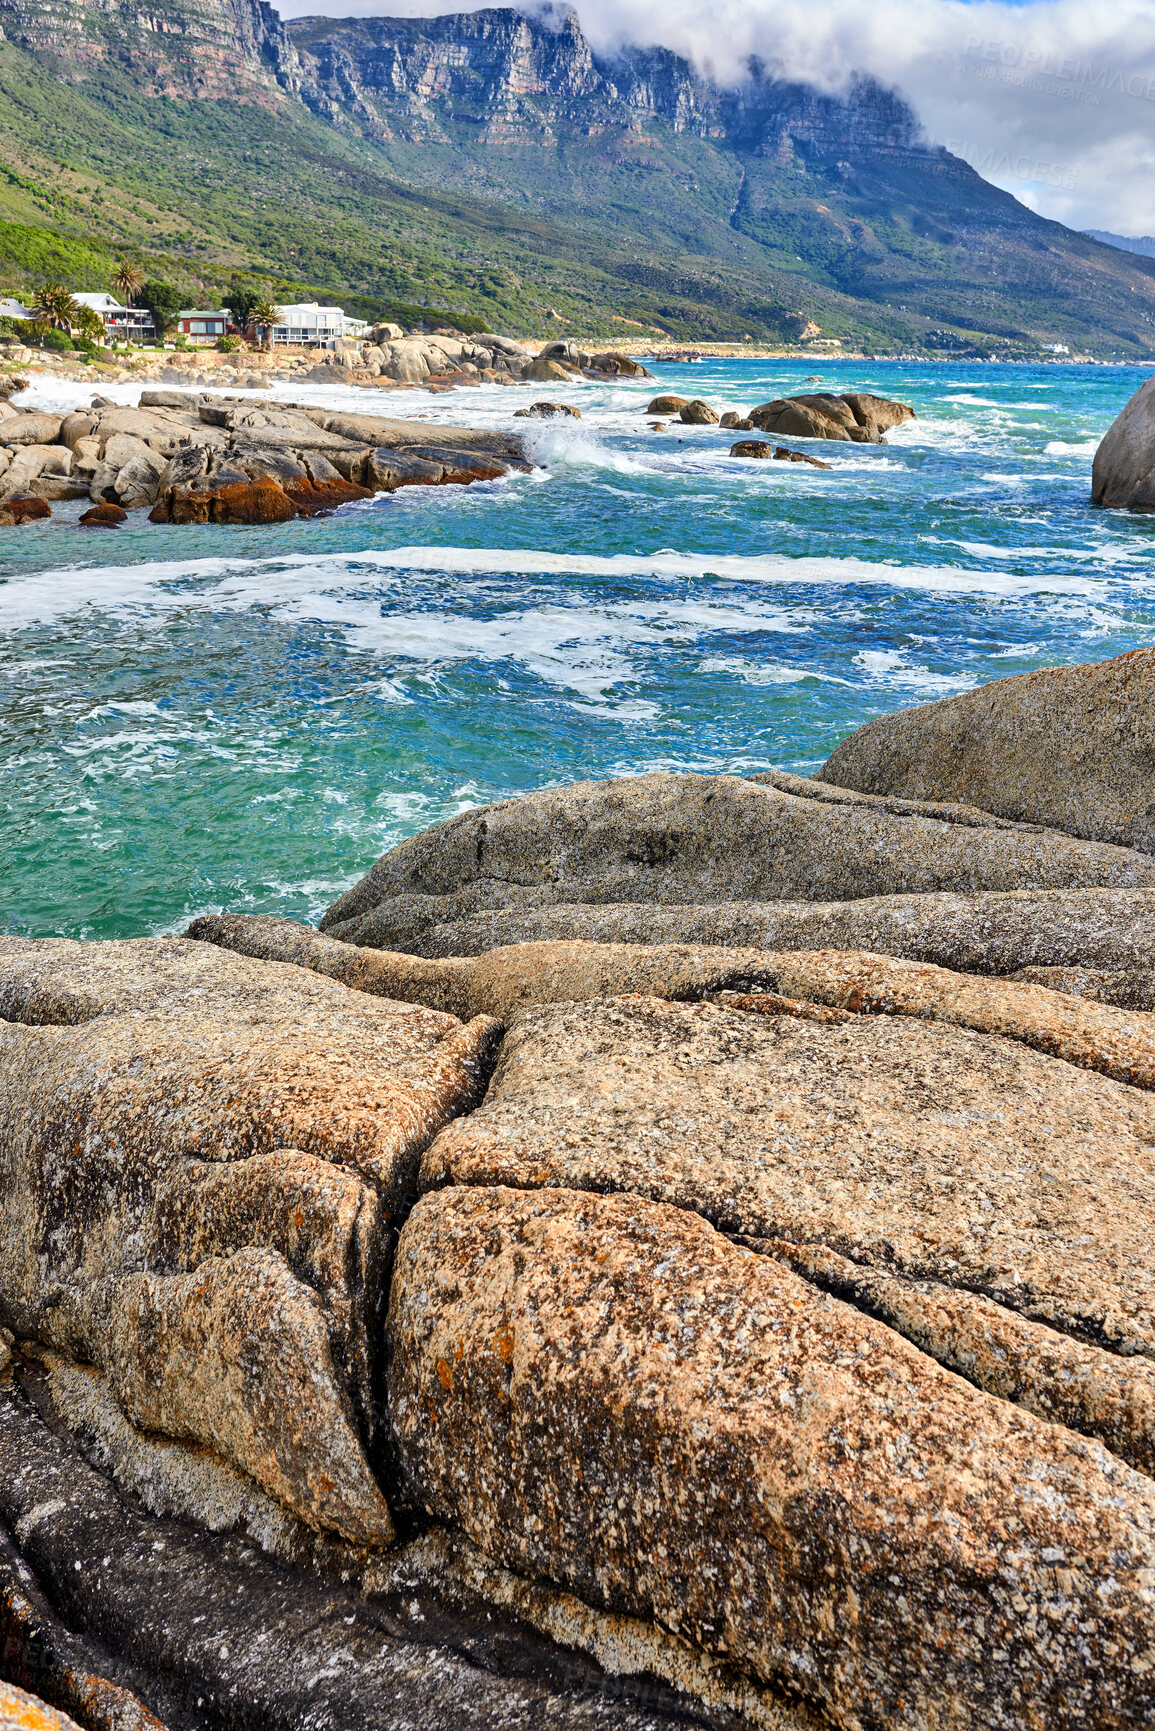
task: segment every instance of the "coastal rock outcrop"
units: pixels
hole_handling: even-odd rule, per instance
[[[925,892],[1155,885],[1155,861],[1136,852],[948,806],[865,798],[791,776],[762,782],[734,777],[654,773],[635,778],[572,784],[464,813],[390,851],[323,916],[322,928],[338,938],[390,949],[410,949],[424,930],[491,909],[546,908],[555,903],[685,903],[798,900],[828,901]]]
[[[907,405],[867,393],[814,393],[773,400],[750,411],[749,420],[754,429],[787,437],[804,437],[854,442],[885,443],[885,431],[916,418],[914,411]]]
[[[778,1261],[741,1249],[683,1210],[627,1197],[465,1186],[423,1199],[403,1230],[390,1308],[390,1408],[402,1464],[423,1504],[515,1569],[562,1581],[588,1601],[638,1610],[765,1679],[783,1679],[836,1723],[922,1726],[954,1718],[991,1727],[1137,1723],[1153,1704],[1148,1670],[1155,1627],[1147,1584],[1155,1559],[1155,1485],[1101,1447],[974,1390],[878,1322],[816,1290]],[[1107,1639],[1087,1644],[1088,1621]]]
[[[1146,512],[1155,511],[1155,380],[1149,379],[1139,387],[1112,424],[1096,450],[1092,472],[1092,502],[1098,506]]]
[[[1070,834],[1155,855],[1155,649],[1146,648],[1098,664],[1044,669],[987,684],[959,695],[878,718],[851,734],[817,773],[817,779],[832,786],[920,800],[964,801],[1011,819],[1049,824]]]
[[[509,435],[287,405],[257,405],[249,400],[157,389],[143,391],[136,409],[98,401],[89,412],[58,418],[26,412],[5,420],[0,437],[9,442],[0,452],[0,522],[18,523],[33,515],[50,515],[46,504],[38,512],[23,501],[89,497],[94,506],[150,511],[152,521],[168,523],[273,523],[306,517],[407,485],[465,484],[499,478],[528,464],[521,441]],[[37,442],[50,434],[57,444]]]
[[[374,1428],[372,1336],[382,1296],[390,1218],[399,1211],[425,1145],[447,1117],[475,1102],[484,1086],[496,1031],[491,1021],[463,1024],[433,1011],[362,998],[313,973],[261,964],[183,939],[94,944],[6,939],[0,941],[0,1312],[16,1333],[101,1368],[133,1425],[213,1449],[311,1526],[365,1545],[391,1537],[389,1513],[364,1456]]]

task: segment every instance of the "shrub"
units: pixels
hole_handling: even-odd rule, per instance
[[[234,333],[230,333],[218,338],[215,344],[216,351],[223,353],[234,353],[240,350],[243,345],[240,337]]]
[[[41,345],[46,349],[57,352],[73,352],[75,347],[72,339],[59,329],[46,332]]]

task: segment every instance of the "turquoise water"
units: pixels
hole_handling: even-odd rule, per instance
[[[1099,659],[1155,640],[1155,519],[1092,511],[1087,500],[1094,444],[1147,373],[1132,369],[821,363],[824,387],[872,389],[911,403],[920,417],[883,447],[811,445],[834,469],[729,460],[730,436],[710,427],[650,432],[641,409],[658,387],[741,408],[805,386],[814,363],[734,362],[654,369],[661,383],[534,389],[580,405],[580,424],[512,422],[530,393],[492,387],[435,398],[419,392],[386,399],[389,411],[534,430],[542,466],[531,475],[474,488],[415,489],[317,521],[270,528],[160,528],[139,520],[115,534],[77,531],[78,507],[58,506],[53,522],[0,532],[0,751],[4,761],[3,926],[28,935],[117,936],[181,929],[195,913],[226,907],[313,919],[389,845],[472,804],[570,779],[664,768],[721,771],[778,765],[807,773],[867,717],[1041,665]],[[363,392],[278,392],[279,396],[371,407]],[[57,385],[27,401],[80,404],[82,391]]]

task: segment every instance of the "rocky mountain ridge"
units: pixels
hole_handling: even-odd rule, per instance
[[[155,254],[163,230],[189,265],[157,259],[156,274],[198,277],[193,293],[215,293],[238,264],[292,285],[287,296],[356,294],[370,315],[414,324],[419,306],[478,321],[472,328],[556,334],[556,323],[622,336],[619,325],[672,338],[793,341],[807,328],[867,350],[917,347],[1024,358],[1045,342],[1116,358],[1155,354],[1155,263],[1044,220],[925,137],[901,96],[863,78],[833,96],[787,81],[755,62],[737,87],[717,88],[669,49],[632,46],[611,57],[594,52],[573,12],[530,16],[511,8],[430,18],[282,19],[265,0],[80,0],[0,0],[0,164],[10,170],[0,212],[33,229],[13,238],[11,284],[43,279],[34,230],[62,225],[85,244]],[[73,288],[92,287],[78,253]]]

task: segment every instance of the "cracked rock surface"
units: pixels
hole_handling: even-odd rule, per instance
[[[761,1676],[785,1676],[839,1725],[1123,1726],[1145,1722],[1155,1709],[1155,1623],[1150,1596],[1155,1557],[1155,1485],[1100,1446],[972,1389],[886,1327],[817,1290],[779,1262],[738,1248],[687,1211],[622,1196],[457,1187],[421,1200],[403,1230],[391,1300],[390,1408],[405,1469],[426,1506],[514,1568],[564,1581],[593,1602],[643,1609],[709,1651],[729,1654]]]
[[[309,1524],[365,1545],[389,1540],[393,1523],[363,1451],[373,1429],[373,1334],[384,1291],[390,1221],[412,1183],[421,1153],[439,1125],[480,1096],[496,1031],[492,1022],[462,1023],[433,1011],[372,1000],[305,970],[264,965],[179,938],[96,944],[5,939],[0,951],[0,1306],[12,1330],[102,1369],[135,1426],[213,1448]]]

